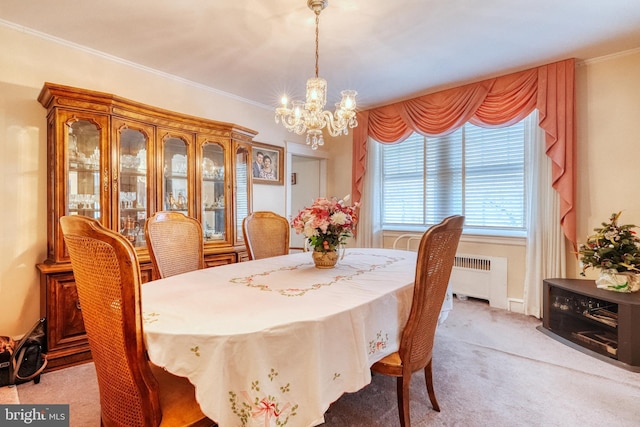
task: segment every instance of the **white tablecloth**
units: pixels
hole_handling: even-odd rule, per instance
[[[417,253],[390,249],[349,249],[335,269],[321,270],[314,267],[310,253],[301,253],[205,269],[147,283],[141,287],[145,338],[150,360],[175,374],[188,377],[196,387],[196,395],[204,413],[223,427],[234,426],[312,426],[323,422],[323,415],[331,403],[345,393],[359,390],[371,381],[370,365],[398,349],[399,337],[410,310]]]

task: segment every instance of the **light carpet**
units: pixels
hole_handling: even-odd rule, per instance
[[[486,302],[470,299],[466,301],[456,300],[448,319],[438,328],[434,352],[434,384],[441,412],[431,410],[422,372],[413,375],[411,391],[412,426],[590,426],[615,425],[621,427],[640,425],[640,375],[591,357],[556,341],[535,329],[541,323],[538,319],[489,307]],[[71,426],[99,426],[99,400],[93,363],[43,374],[40,384],[27,383],[17,387],[0,389],[0,402],[4,402],[6,389],[16,390],[21,403],[70,403]],[[358,392],[344,395],[329,408],[324,426],[333,427],[398,426],[395,379],[375,374],[372,383]],[[289,424],[295,427],[294,419]]]

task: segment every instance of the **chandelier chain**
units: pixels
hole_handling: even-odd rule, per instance
[[[316,25],[315,34],[315,48],[316,46],[315,53],[315,77],[318,78],[319,74],[319,21],[320,11],[315,11],[316,18],[315,19],[315,27]]]

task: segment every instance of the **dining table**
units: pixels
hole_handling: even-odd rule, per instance
[[[176,375],[186,377],[195,387],[196,397],[204,413],[221,427],[250,426],[314,426],[324,423],[324,414],[332,403],[345,393],[358,391],[371,382],[370,365],[398,349],[400,337],[411,307],[417,256],[415,252],[393,249],[349,248],[333,269],[315,268],[310,252],[304,252],[202,269],[146,283],[142,287],[143,329],[148,356],[153,363]]]

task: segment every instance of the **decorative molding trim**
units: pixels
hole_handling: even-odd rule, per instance
[[[583,60],[579,61],[576,61],[576,65],[580,67],[592,64],[606,61],[614,59],[621,57],[632,55],[640,53],[640,47],[628,50],[602,56]]]
[[[41,32],[7,21],[0,19],[0,25],[13,29],[20,32],[46,40],[78,50],[110,61],[118,63],[169,79],[204,91],[213,93],[267,110],[273,110],[273,106],[269,106],[208,86],[180,77],[164,72],[100,51]]]

